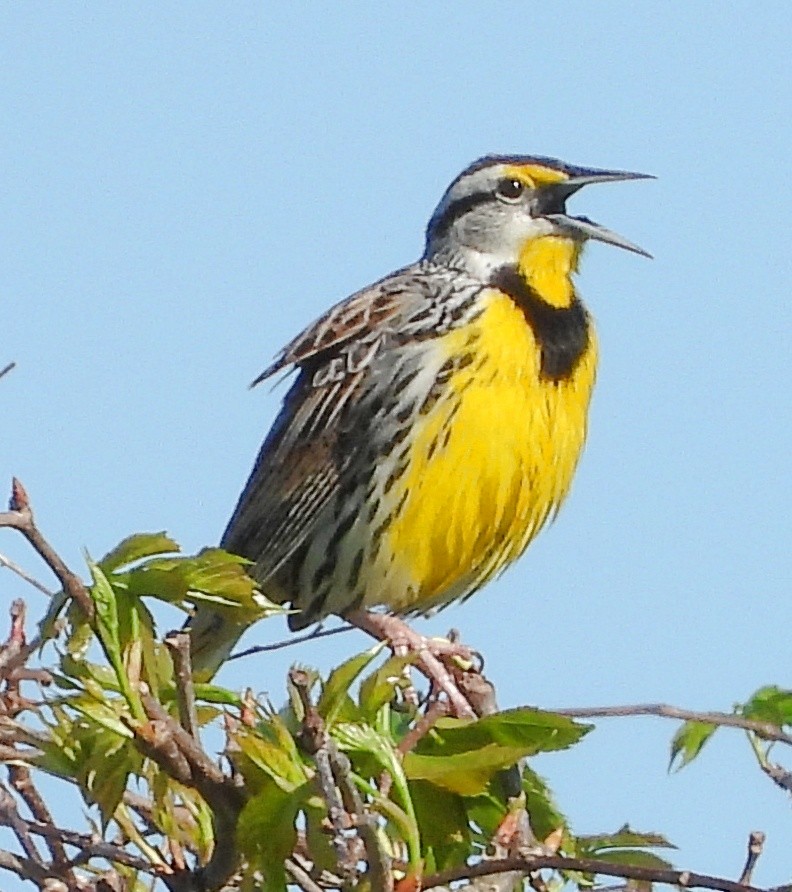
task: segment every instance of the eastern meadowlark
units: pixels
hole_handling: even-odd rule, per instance
[[[566,213],[566,200],[585,185],[643,178],[643,174],[578,167],[545,157],[494,154],[474,162],[452,182],[429,220],[423,258],[336,304],[287,346],[253,384],[291,367],[298,374],[264,443],[221,543],[225,549],[254,561],[252,572],[267,597],[295,608],[288,625],[296,631],[331,614],[343,615],[380,605],[397,614],[418,614],[470,595],[517,558],[564,502],[586,437],[587,413],[596,371],[597,347],[592,322],[572,283],[584,244],[593,239],[646,255],[642,249],[587,218]],[[191,620],[194,668],[205,677],[216,671],[244,630],[231,616],[201,608]]]

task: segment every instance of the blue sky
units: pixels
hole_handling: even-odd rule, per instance
[[[665,701],[692,708],[728,708],[765,682],[790,686],[790,380],[792,376],[789,231],[792,12],[787,3],[641,3],[341,4],[238,4],[7,4],[0,8],[0,195],[1,367],[14,359],[19,366],[0,382],[0,482],[18,475],[30,490],[42,529],[73,566],[134,531],[166,529],[190,551],[217,541],[284,391],[245,388],[282,344],[331,303],[419,255],[425,222],[448,182],[472,159],[487,152],[547,153],[575,163],[652,172],[658,181],[591,187],[572,206],[652,251],[653,262],[598,244],[584,258],[580,289],[597,320],[602,357],[588,446],[571,496],[559,519],[497,584],[421,627],[439,633],[452,625],[484,653],[503,706],[530,703],[550,707]],[[578,833],[612,830],[624,823],[667,833],[680,847],[679,866],[738,876],[749,830],[764,829],[769,839],[754,880],[767,885],[789,881],[789,802],[760,775],[740,734],[720,732],[700,761],[677,776],[665,773],[672,723],[638,719],[604,722],[575,752],[540,761]],[[352,635],[235,665],[221,677],[229,686],[252,684],[280,702],[287,664],[296,659],[326,668],[367,643]],[[0,537],[0,551],[45,575],[9,530]],[[37,598],[6,572],[0,576],[2,596]],[[283,633],[261,625],[245,641],[262,643]]]

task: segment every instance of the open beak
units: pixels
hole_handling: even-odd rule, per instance
[[[572,216],[564,212],[542,214],[545,219],[552,222],[561,230],[583,239],[592,239],[623,248],[651,259],[652,255],[620,235],[583,216]],[[584,186],[597,183],[612,182],[640,179],[655,179],[651,175],[622,171],[611,171],[590,169],[552,186],[553,192],[564,201]]]

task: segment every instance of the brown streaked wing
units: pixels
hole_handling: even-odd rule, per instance
[[[321,511],[332,497],[347,460],[337,448],[338,433],[337,426],[314,427],[314,419],[333,409],[326,404],[333,398],[333,386],[315,388],[310,385],[310,371],[305,370],[292,387],[274,427],[264,442],[247,483],[221,541],[222,548],[256,562],[254,576],[260,581],[267,579],[286,561],[305,539]],[[358,378],[353,376],[344,383],[354,388]]]
[[[390,319],[396,316],[399,310],[399,295],[403,292],[408,280],[401,277],[414,271],[414,267],[408,267],[365,289],[354,294],[332,307],[281,350],[273,362],[251,383],[252,388],[274,374],[290,365],[301,365],[316,355],[340,346],[378,328]]]
[[[310,534],[320,514],[335,493],[341,477],[352,458],[348,450],[338,449],[339,421],[347,407],[354,406],[367,371],[367,361],[358,367],[359,355],[370,358],[381,346],[383,328],[399,314],[404,293],[415,283],[409,267],[336,305],[299,335],[256,380],[254,384],[290,365],[299,366],[299,375],[286,396],[282,409],[261,449],[241,497],[221,541],[222,548],[256,562],[254,575],[261,582],[274,574]]]

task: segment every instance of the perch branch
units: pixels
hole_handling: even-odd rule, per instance
[[[423,890],[446,886],[457,881],[510,872],[518,872],[524,875],[543,869],[562,871],[573,871],[588,874],[610,876],[647,883],[659,883],[686,888],[700,888],[714,890],[718,892],[765,892],[757,887],[719,877],[685,871],[610,863],[593,859],[571,858],[558,856],[538,855],[527,857],[517,857],[479,862],[473,865],[450,869],[424,878]]]
[[[93,619],[93,603],[84,584],[77,575],[73,573],[44,537],[35,523],[28,496],[21,482],[15,478],[12,481],[12,491],[8,511],[0,513],[0,527],[6,527],[18,530],[50,568],[61,584],[66,595],[72,598],[79,606],[88,619]]]
[[[572,718],[618,717],[646,715],[739,728],[747,731],[751,731],[766,740],[781,742],[792,745],[792,736],[782,731],[779,727],[768,722],[757,721],[734,715],[720,712],[701,712],[679,708],[666,704],[636,704],[605,707],[593,707],[553,709],[549,711]]]

